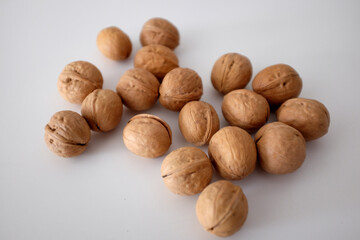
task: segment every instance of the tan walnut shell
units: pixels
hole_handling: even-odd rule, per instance
[[[219,118],[214,108],[209,104],[205,102],[201,101],[191,101],[184,106],[179,113],[178,122],[180,130],[185,139],[189,142],[199,146],[206,144],[208,144],[211,138],[219,129]]]
[[[76,61],[66,65],[62,72],[60,73],[57,84],[59,92],[62,97],[68,101],[72,103],[81,104],[85,97],[89,94],[96,89],[101,89],[103,85],[103,78],[101,72],[92,64],[88,62],[84,61]]]
[[[154,115],[148,114],[138,114],[129,120],[123,131],[123,140],[125,145],[129,150],[135,154],[143,157],[154,158],[158,157],[164,154],[169,148],[172,142],[172,133],[169,125],[165,121],[158,117]]]
[[[302,81],[299,75],[291,66],[284,64],[277,64],[268,67],[259,72],[255,77],[252,83],[252,87],[254,91],[266,98],[270,105],[276,106],[281,104],[287,100],[299,96],[302,89]]]
[[[211,81],[215,89],[224,94],[225,94],[236,89],[240,89],[245,87],[249,82],[251,78],[252,74],[252,66],[250,60],[246,56],[236,53],[227,53],[220,57],[215,63],[212,70],[211,75]]]
[[[299,131],[292,127],[280,122],[274,122],[266,125],[259,129],[255,136],[255,140],[257,148],[259,161],[262,168],[267,172],[273,174],[284,174],[293,172],[301,166],[305,159],[306,155],[306,144],[305,140]]]
[[[139,111],[146,110],[152,107],[156,102],[158,98],[158,94],[160,83],[154,75],[148,71],[144,69],[139,68],[135,68],[126,71],[120,79],[118,83],[116,88],[117,92],[120,96],[123,101],[124,105],[133,110]]]
[[[268,103],[266,99],[260,95],[252,91],[245,89],[238,89],[231,92],[225,95],[222,104],[222,112],[225,118],[231,125],[239,127],[247,131],[252,132],[256,130],[265,124],[268,120],[270,113],[270,108]]]
[[[92,130],[99,132],[106,132],[111,130],[115,128],[120,122],[122,115],[123,108],[121,99],[114,91],[106,89],[98,89],[95,90],[85,98],[82,104],[81,111],[82,115],[86,120]]]
[[[311,99],[297,98],[293,98],[288,100],[282,104],[276,113],[278,121],[282,122],[293,127],[299,131],[304,137],[306,141],[310,141],[321,137],[327,133],[329,128],[330,122],[330,117],[329,113],[327,109],[323,104],[318,101]]]
[[[178,67],[178,59],[174,52],[170,49],[164,46],[160,45],[147,45],[139,50],[136,54],[134,60],[134,66],[137,68],[142,68],[154,74],[157,78],[161,80],[167,73],[173,69]]]
[[[200,192],[210,183],[213,174],[212,165],[209,159],[205,153],[201,150],[197,148],[193,147],[183,147],[173,151],[164,158],[161,168],[161,174],[164,182],[167,187],[171,191],[176,194],[183,195],[192,195],[196,194]]]
[[[159,92],[160,94],[159,100],[162,105],[166,108],[173,111],[180,111],[183,106],[187,103],[191,101],[195,101],[200,99],[203,93],[202,81],[200,77],[194,70],[187,68],[175,68],[168,73],[163,80],[160,86]]]
[[[163,45],[171,49],[175,49],[179,44],[180,37],[178,30],[172,23],[165,19],[161,18],[152,18],[144,24],[140,34],[140,39],[142,46],[150,45],[155,44]]]
[[[215,168],[223,178],[227,179],[236,180],[240,180],[244,178],[253,172],[256,166],[256,160],[257,156],[255,144],[252,138],[249,133],[242,129],[238,127],[233,126],[229,126],[221,129],[213,135],[210,141],[208,148],[209,157],[213,162]]]
[[[44,138],[47,145],[50,150],[54,153],[60,156],[65,157],[71,157],[76,156],[84,152],[87,146],[91,136],[90,129],[86,121],[82,116],[75,112],[71,111],[61,111],[54,114],[51,118],[49,122],[45,127],[45,133]]]
[[[200,195],[196,204],[196,214],[199,221],[205,230],[220,237],[226,237],[232,235],[241,229],[247,218],[248,212],[248,204],[247,199],[240,186],[235,185],[228,181],[220,180],[207,186]]]
[[[127,34],[123,32],[123,31],[116,27],[112,26],[113,27],[108,27],[100,31],[97,37],[97,46],[101,53],[108,58],[114,60],[122,60],[126,59],[130,56],[132,49],[132,44]]]

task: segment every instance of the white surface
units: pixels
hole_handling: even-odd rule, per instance
[[[218,239],[202,229],[196,218],[194,210],[197,196],[185,197],[175,195],[166,189],[159,174],[162,158],[148,159],[135,156],[126,149],[122,140],[122,130],[126,122],[135,113],[126,109],[119,127],[110,133],[94,134],[86,152],[79,157],[68,159],[57,157],[47,149],[43,139],[44,127],[54,112],[70,109],[79,112],[81,106],[69,104],[59,96],[56,85],[58,74],[67,63],[76,60],[87,60],[99,67],[105,79],[104,88],[114,89],[120,76],[131,67],[135,52],[140,48],[139,35],[143,22],[154,16],[166,17],[177,26],[181,35],[181,44],[175,51],[179,58],[181,66],[193,68],[202,77],[204,86],[203,100],[213,104],[221,118],[221,126],[227,126],[221,112],[221,97],[210,84],[210,73],[215,60],[226,52],[239,52],[249,57],[254,67],[254,75],[266,66],[282,62],[293,66],[303,79],[302,97],[318,99],[326,105],[331,115],[331,129],[325,137],[307,144],[307,158],[301,169],[294,173],[282,176],[269,175],[258,169],[245,180],[234,182],[243,188],[249,203],[249,216],[243,228],[230,239],[360,239],[360,174],[359,105],[360,75],[360,1],[154,1],[117,1],[91,3],[87,1],[8,1],[0,1],[0,63],[1,83],[0,106],[1,110],[0,159],[0,240],[123,239]],[[111,25],[117,25],[129,35],[133,43],[133,52],[129,60],[122,62],[109,61],[98,52],[95,41],[97,33],[103,28]],[[181,135],[177,126],[177,113],[166,110],[158,104],[148,112],[160,116],[170,124],[174,134],[171,150],[188,145]]]

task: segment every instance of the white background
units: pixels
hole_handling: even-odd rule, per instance
[[[69,159],[57,157],[47,149],[43,139],[44,127],[54,113],[61,110],[72,110],[80,112],[80,106],[71,104],[62,99],[57,90],[57,77],[67,63],[77,60],[90,61],[100,69],[104,78],[104,88],[114,90],[121,75],[133,65],[134,54],[140,48],[139,35],[143,22],[157,16],[167,18],[177,26],[181,35],[181,44],[175,51],[182,67],[192,68],[202,77],[204,88],[203,100],[212,104],[218,112],[222,127],[227,125],[221,113],[222,96],[213,89],[209,74],[216,59],[226,52],[239,52],[249,57],[253,65],[254,75],[267,66],[278,63],[285,63],[294,67],[304,80],[301,97],[317,99],[326,105],[331,115],[331,125],[328,135],[307,144],[307,157],[302,167],[295,173],[281,176],[270,175],[258,169],[246,179],[233,182],[243,188],[249,203],[248,219],[240,231],[228,239],[359,239],[360,233],[360,142],[359,138],[360,104],[360,1],[154,1],[60,1],[1,1],[0,3],[0,76],[1,80],[0,109],[0,236],[0,240],[129,239],[219,239],[202,229],[195,216],[195,205],[198,195],[189,197],[177,196],[169,191],[162,182],[160,168],[163,157],[156,159],[141,158],[129,152],[122,142],[122,130],[127,122],[135,113],[125,108],[121,123],[115,131],[102,134],[93,134],[88,148],[81,156]],[[101,55],[96,46],[96,36],[101,29],[113,25],[118,26],[128,34],[134,44],[131,58],[122,62],[111,61]],[[173,143],[169,151],[184,146],[191,146],[182,138],[177,125],[178,113],[168,111],[158,103],[146,112],[158,115],[169,123],[173,131]],[[213,181],[220,179],[216,174]]]

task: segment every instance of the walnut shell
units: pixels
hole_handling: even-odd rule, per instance
[[[103,78],[101,72],[92,64],[88,62],[84,61],[76,61],[66,65],[62,72],[60,73],[57,84],[59,92],[62,97],[68,101],[72,103],[81,104],[85,97],[89,94],[96,89],[101,89],[103,85]]]
[[[112,26],[113,27],[108,27],[100,31],[97,37],[97,46],[101,53],[108,58],[114,60],[122,60],[126,59],[130,56],[132,49],[132,44],[127,34],[123,32],[123,31],[116,27]]]
[[[171,49],[175,49],[179,44],[179,40],[180,38],[178,30],[172,23],[165,19],[161,18],[152,18],[145,23],[140,34],[140,39],[142,46],[150,45],[155,44],[163,45]]]
[[[225,118],[231,125],[239,127],[250,132],[256,130],[265,124],[268,120],[270,113],[270,108],[268,103],[266,99],[260,95],[252,91],[244,89],[238,89],[226,94],[223,100],[222,105],[222,112]]]
[[[156,102],[158,98],[158,92],[160,84],[156,77],[148,71],[144,69],[139,68],[135,68],[126,71],[120,79],[118,83],[116,88],[117,92],[123,100],[124,105],[133,110],[139,111],[146,110],[152,107]]]
[[[209,104],[205,102],[201,101],[191,101],[184,106],[179,113],[178,122],[180,130],[185,139],[189,142],[199,146],[206,144],[208,144],[211,138],[219,129],[219,118],[214,108]]]
[[[305,160],[306,154],[306,144],[305,140],[299,131],[292,127],[280,122],[274,122],[266,125],[259,129],[255,136],[255,140],[257,148],[259,161],[261,166],[266,172],[274,174],[284,174],[293,172],[299,168]]]
[[[45,127],[45,133],[44,138],[47,145],[50,150],[56,154],[62,157],[71,157],[76,156],[84,152],[87,146],[91,136],[90,129],[86,121],[82,116],[75,112],[71,111],[61,111],[54,114],[51,118],[49,122]]]
[[[236,180],[240,180],[244,178],[253,172],[256,166],[256,158],[257,156],[255,144],[252,138],[249,133],[239,127],[229,126],[221,129],[213,135],[210,141],[208,148],[209,157],[213,162],[215,168],[223,178],[228,179]]]
[[[155,75],[158,79],[162,79],[167,73],[173,69],[178,67],[178,59],[172,50],[164,46],[160,45],[149,45],[140,49],[136,54],[134,60],[134,66],[137,68],[142,68],[150,72]]]
[[[215,63],[212,70],[211,75],[211,81],[215,89],[224,94],[226,94],[232,90],[244,88],[249,82],[251,78],[252,74],[252,66],[250,60],[246,56],[236,53],[227,53],[220,57]]]
[[[85,98],[82,104],[81,111],[82,115],[86,120],[92,130],[99,132],[106,132],[111,130],[115,128],[120,122],[122,115],[123,108],[121,99],[114,91],[110,90],[97,89],[95,90]]]
[[[290,99],[283,103],[277,111],[276,113],[278,121],[282,122],[293,127],[299,131],[304,137],[306,141],[310,141],[321,137],[327,133],[330,123],[330,116],[328,111],[326,107],[321,103],[315,100],[310,99],[298,98],[293,98],[295,99]]]
[[[158,117],[150,114],[138,114],[129,120],[123,131],[123,140],[126,147],[133,153],[143,157],[154,158],[158,157],[164,154],[169,148],[172,142],[172,133],[169,125],[165,121]]]
[[[160,95],[159,100],[162,105],[166,108],[170,110],[176,111],[180,111],[183,106],[190,101],[199,100],[203,94],[203,90],[202,81],[200,77],[194,70],[187,68],[175,68],[168,73],[163,80],[160,86],[159,91]]]
[[[255,92],[261,95],[266,98],[270,105],[279,105],[291,98],[298,97],[302,89],[302,81],[299,75],[293,68],[288,65],[284,64],[277,64],[268,67],[259,72],[255,77],[252,84],[252,87]]]
[[[206,231],[221,237],[226,237],[232,235],[240,230],[240,229],[245,222],[248,214],[248,204],[247,199],[240,186],[235,185],[228,181],[220,180],[207,186],[200,195],[196,204],[196,214],[199,221]]]
[[[197,148],[193,147],[183,147],[173,151],[165,157],[161,167],[161,173],[163,180],[165,184],[173,193],[181,195],[193,195],[198,193],[202,191],[210,182],[213,174],[212,165],[209,159],[205,153],[201,150]]]

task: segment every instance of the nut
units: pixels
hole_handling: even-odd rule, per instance
[[[208,144],[211,138],[219,129],[219,118],[214,108],[209,104],[205,102],[201,101],[191,101],[184,106],[179,113],[178,122],[180,130],[185,139],[189,142],[199,146],[206,144]]]
[[[295,99],[290,99],[283,103],[280,107],[276,112],[278,121],[282,122],[293,127],[299,131],[304,137],[306,141],[310,141],[321,137],[327,133],[330,123],[330,116],[328,111],[326,107],[321,103],[315,100],[310,99],[298,98],[293,98]]]
[[[97,37],[97,46],[101,53],[108,58],[114,60],[122,60],[126,59],[130,56],[132,49],[132,45],[130,40],[127,34],[126,35],[123,31],[116,27],[109,27],[100,31]]]
[[[150,45],[155,44],[163,45],[171,49],[175,49],[179,44],[179,34],[178,30],[172,23],[165,19],[159,18],[152,18],[145,23],[140,34],[140,39],[142,46]]]
[[[265,98],[258,94],[252,91],[244,89],[238,89],[226,94],[223,100],[222,105],[222,112],[225,118],[231,125],[239,127],[250,132],[256,130],[265,124],[268,120],[270,113],[270,108],[268,103]]]
[[[288,65],[284,64],[277,64],[268,67],[259,72],[255,77],[252,84],[252,87],[254,91],[266,98],[270,105],[276,106],[281,104],[287,100],[299,96],[302,89],[302,81],[299,75],[293,68]]]
[[[206,154],[201,150],[197,148],[193,147],[183,147],[173,151],[167,155],[162,164],[161,169],[161,173],[163,180],[165,184],[173,193],[181,195],[193,195],[198,193],[202,191],[210,182],[213,174],[212,165]]]
[[[221,129],[213,135],[210,141],[208,149],[209,157],[213,162],[215,168],[223,178],[227,179],[238,180],[243,179],[254,171],[256,164],[256,149],[255,144],[251,136],[244,130],[240,128],[232,126],[228,126]]]
[[[259,161],[261,166],[266,172],[274,174],[284,174],[293,172],[299,168],[305,160],[306,154],[306,144],[305,140],[299,131],[292,127],[280,122],[275,122],[268,124],[259,129],[255,136],[255,140],[257,148]]]
[[[172,142],[172,135],[170,127],[165,121],[156,116],[148,114],[139,114],[130,119],[123,131],[123,140],[126,147],[132,152],[140,156],[151,158],[155,158],[160,156],[164,154],[169,148]]]
[[[160,96],[159,100],[162,105],[166,108],[170,110],[176,111],[180,111],[183,106],[188,102],[200,99],[203,93],[202,81],[199,75],[193,70],[186,68],[177,68],[172,70],[166,75],[161,84],[159,90]]]
[[[221,180],[208,185],[200,195],[196,204],[196,214],[199,221],[206,231],[221,237],[226,237],[232,235],[240,230],[240,229],[246,220],[248,213],[248,203],[245,195],[240,187],[231,183],[230,181]]]
[[[81,104],[85,97],[89,94],[96,89],[101,89],[103,85],[103,79],[102,75],[98,69],[92,64],[88,62],[84,61],[75,61],[65,66],[65,67],[59,76],[57,85],[60,94],[63,98],[72,103]]]
[[[236,53],[227,53],[220,57],[215,63],[212,70],[211,77],[211,81],[215,89],[224,94],[226,94],[232,90],[244,88],[249,82],[251,78],[252,74],[252,66],[250,60],[246,56]]]
[[[86,120],[92,130],[99,132],[106,132],[111,130],[115,128],[119,123],[121,119],[123,107],[122,106],[122,102],[119,96],[115,92],[111,90],[106,90],[99,89],[95,90],[85,98],[82,104],[81,111],[82,115]]]
[[[45,127],[45,133],[44,138],[47,145],[50,150],[56,154],[62,157],[71,157],[76,156],[84,152],[87,146],[91,136],[90,129],[86,121],[82,116],[75,112],[71,111],[61,111],[54,114],[51,118],[49,122]]]
[[[171,49],[161,45],[149,45],[140,49],[136,54],[134,60],[134,66],[137,68],[142,68],[150,72],[155,75],[158,79],[162,79],[167,73],[173,69],[178,67],[178,59]]]
[[[146,110],[152,107],[156,102],[158,98],[158,92],[160,84],[156,77],[148,71],[144,69],[139,68],[135,68],[126,71],[119,81],[116,88],[117,92],[122,99],[125,105],[130,109],[138,111]]]

